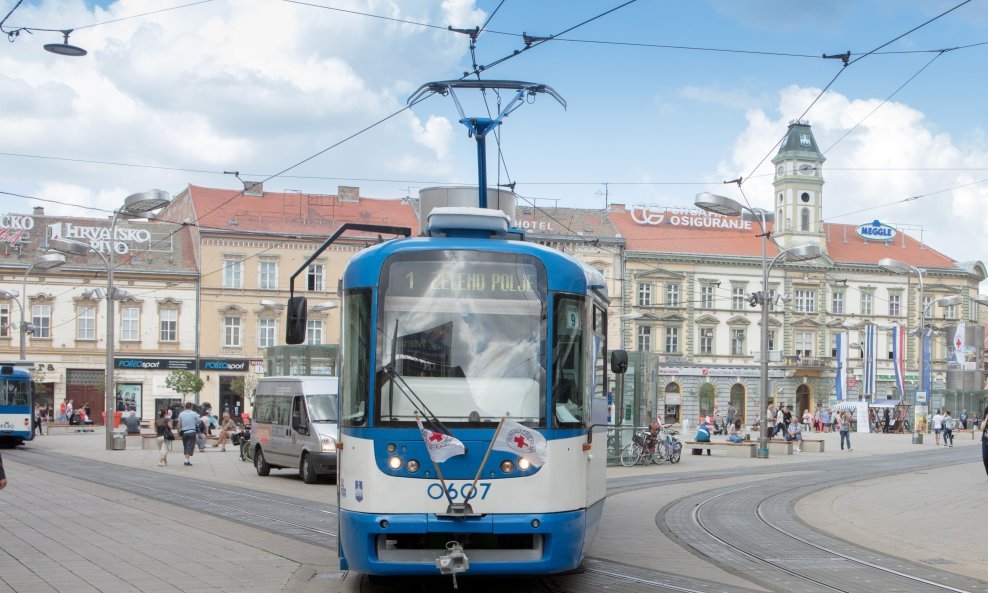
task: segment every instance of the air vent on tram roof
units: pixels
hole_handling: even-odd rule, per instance
[[[503,211],[480,208],[468,207],[439,207],[432,210],[428,216],[428,231],[430,235],[485,237],[493,235],[504,236],[508,233],[510,219]]]

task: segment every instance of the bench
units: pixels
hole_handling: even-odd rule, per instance
[[[95,432],[102,429],[102,425],[90,425],[72,424],[60,422],[47,422],[45,425],[45,435],[51,435],[52,428],[56,429],[56,434],[61,433],[72,433]]]
[[[957,433],[971,433],[971,439],[974,440],[981,435],[981,429],[979,428],[977,429],[954,429],[953,432],[956,438]]]
[[[803,452],[814,452],[823,453],[825,449],[824,440],[822,439],[802,439],[801,448]]]
[[[739,443],[735,443],[727,441],[716,441],[706,442],[686,441],[685,446],[691,448],[693,455],[702,455],[703,448],[707,450],[707,454],[710,455],[713,449],[721,450],[725,451],[728,457],[754,458],[756,443],[749,441]]]
[[[783,439],[772,439],[768,441],[768,446],[769,454],[782,455],[792,455],[794,450],[793,443],[790,441],[786,441]]]

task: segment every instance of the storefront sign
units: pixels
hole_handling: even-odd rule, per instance
[[[80,226],[70,222],[62,222],[48,226],[49,236],[54,239],[69,239],[87,243],[94,249],[102,253],[108,253],[111,241],[111,227]],[[123,255],[129,252],[133,248],[132,243],[148,243],[151,238],[150,230],[140,228],[116,227],[114,235],[113,246],[115,253]]]
[[[194,359],[184,359],[132,358],[120,357],[114,359],[114,368],[120,369],[143,370],[162,370],[166,371],[177,370],[195,370],[195,363]]]
[[[10,214],[0,215],[0,242],[5,242],[12,245],[16,243],[30,230],[34,228],[34,220],[29,216]]]
[[[756,367],[749,368],[741,367],[713,368],[715,367],[659,367],[657,370],[658,374],[664,376],[691,376],[714,377],[760,377],[760,368]],[[769,375],[773,377],[783,377],[786,373],[780,369],[769,369]]]
[[[740,230],[749,230],[753,227],[751,221],[743,220],[739,217],[729,217],[697,209],[672,208],[639,205],[631,207],[631,218],[640,225],[657,226],[663,224],[674,226],[694,228]]]
[[[891,374],[877,374],[876,380],[882,382],[893,382],[896,380],[895,375]],[[919,383],[919,374],[908,374],[908,372],[905,376],[905,381],[912,383]]]
[[[523,230],[535,232],[553,232],[553,227],[552,222],[531,220],[524,220],[520,219],[516,221],[516,225]]]
[[[874,220],[873,222],[860,225],[855,229],[857,234],[866,240],[876,240],[887,241],[892,239],[896,236],[897,232],[894,227],[882,223],[878,220]]]
[[[200,359],[200,370],[226,371],[237,372],[247,371],[248,367],[249,361],[242,359]]]

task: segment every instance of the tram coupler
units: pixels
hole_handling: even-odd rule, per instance
[[[452,577],[454,589],[458,589],[456,574],[469,570],[469,560],[462,547],[457,541],[451,541],[446,544],[446,553],[438,558],[435,563],[441,575],[449,575]]]
[[[482,516],[482,513],[475,513],[469,503],[449,503],[446,513],[437,513],[436,516],[445,519],[462,519]]]

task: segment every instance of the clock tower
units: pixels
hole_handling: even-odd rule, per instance
[[[793,121],[789,125],[787,134],[772,162],[775,167],[774,182],[774,205],[775,219],[773,235],[784,248],[802,244],[815,244],[826,250],[822,218],[822,165],[826,159],[819,149],[808,122],[804,121]]]

